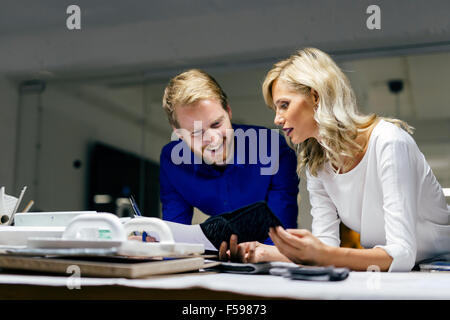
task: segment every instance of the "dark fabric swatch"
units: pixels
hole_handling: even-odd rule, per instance
[[[204,222],[200,224],[201,229],[210,242],[218,249],[223,241],[229,242],[231,235],[236,234],[238,238],[238,243],[252,241],[264,242],[268,237],[269,227],[283,226],[280,221],[270,209],[265,201],[261,201],[241,208],[229,213],[225,213],[220,215],[211,217]]]

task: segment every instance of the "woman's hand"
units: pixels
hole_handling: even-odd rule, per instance
[[[275,246],[263,244],[257,241],[240,243],[239,245],[237,242],[238,240],[236,235],[232,235],[230,239],[230,247],[228,250],[228,245],[226,241],[223,241],[220,247],[219,254],[219,259],[223,261],[228,261],[248,263],[253,263],[273,261],[285,261],[290,262],[286,257],[280,254],[278,250]]]
[[[323,259],[327,246],[314,236],[313,236],[311,232],[305,229],[290,229],[284,230],[281,226],[274,228],[270,228],[269,235],[281,254],[282,254],[288,258],[293,262],[299,264],[308,264],[323,265]]]

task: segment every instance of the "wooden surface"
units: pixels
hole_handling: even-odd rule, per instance
[[[198,270],[204,267],[204,261],[203,257],[197,257],[180,259],[145,261],[122,259],[113,259],[101,261],[80,260],[75,258],[69,259],[32,257],[12,256],[2,255],[0,258],[0,267],[5,269],[33,271],[67,274],[68,267],[73,266],[78,266],[81,274],[85,276],[112,277],[139,278],[152,275],[178,273],[187,271]]]

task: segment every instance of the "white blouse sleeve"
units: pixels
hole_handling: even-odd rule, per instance
[[[312,234],[324,243],[331,246],[339,247],[340,243],[339,227],[340,221],[338,216],[336,207],[330,198],[321,181],[321,180],[311,175],[308,169],[306,169],[307,185],[307,189],[309,192],[311,208],[312,222]]]
[[[385,227],[386,245],[382,245],[374,246],[384,249],[393,259],[389,271],[410,271],[413,267],[415,263],[417,248],[416,242],[417,196],[418,180],[416,168],[415,170],[416,161],[413,150],[415,144],[410,136],[411,141],[402,137],[380,143],[377,147],[377,155],[378,159],[377,166],[382,190]]]

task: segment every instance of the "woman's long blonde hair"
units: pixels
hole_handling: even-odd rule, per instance
[[[311,94],[311,89],[315,90],[318,94],[319,99],[314,118],[318,125],[319,135],[319,141],[314,138],[310,138],[295,146],[287,139],[290,146],[296,151],[298,159],[297,174],[306,166],[314,177],[326,161],[330,161],[333,166],[337,168],[337,172],[347,169],[343,157],[353,157],[364,148],[355,142],[358,133],[368,129],[380,117],[375,114],[363,115],[358,110],[355,95],[348,79],[327,53],[315,48],[306,48],[298,51],[287,59],[276,63],[267,74],[262,87],[265,102],[270,108],[275,109],[272,94],[272,88],[274,81],[278,79],[289,86],[294,91],[307,95]],[[412,134],[413,128],[401,120],[389,118],[382,118],[393,123]]]

